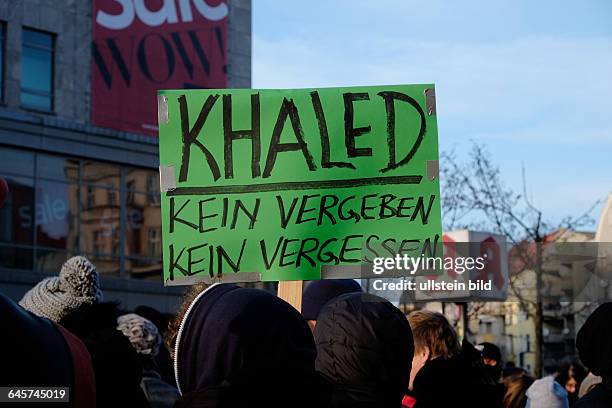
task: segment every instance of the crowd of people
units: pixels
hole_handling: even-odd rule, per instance
[[[45,278],[25,294],[18,304],[0,293],[0,312],[4,328],[0,341],[5,354],[0,372],[0,386],[69,386],[71,407],[314,407],[431,408],[452,407],[501,408],[612,407],[612,303],[603,304],[592,313],[578,333],[576,345],[582,366],[577,361],[560,368],[555,375],[537,379],[523,369],[503,362],[501,350],[492,343],[473,345],[466,340],[460,341],[454,328],[441,313],[420,309],[406,316],[386,299],[363,292],[353,280],[326,280],[311,282],[304,291],[302,313],[272,293],[230,284],[194,285],[176,315],[170,318],[145,305],[132,310],[123,310],[118,303],[104,301],[95,265],[80,255],[65,261],[58,276]]]

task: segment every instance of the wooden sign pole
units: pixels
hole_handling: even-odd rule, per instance
[[[284,300],[293,306],[297,310],[301,313],[302,300],[303,280],[297,280],[295,281],[280,281],[278,285],[278,289],[277,296]]]

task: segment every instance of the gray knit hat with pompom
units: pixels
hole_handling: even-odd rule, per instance
[[[22,307],[39,316],[48,318],[58,323],[65,317],[85,306],[98,302],[102,297],[97,270],[93,264],[86,258],[82,256],[76,256],[67,260],[62,266],[59,276],[46,278],[40,282],[26,293],[19,303]]]
[[[117,329],[121,331],[130,341],[135,350],[140,354],[146,356],[155,357],[158,353],[161,343],[161,337],[157,328],[151,321],[139,315],[132,313],[120,316],[117,318]]]

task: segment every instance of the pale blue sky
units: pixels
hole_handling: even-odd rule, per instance
[[[470,140],[485,142],[508,185],[521,189],[521,163],[526,166],[530,198],[554,220],[581,212],[612,191],[612,1],[522,0],[421,1],[407,0],[309,0],[253,0],[253,88],[278,88],[416,83],[436,83],[440,149],[454,149],[463,155]]]

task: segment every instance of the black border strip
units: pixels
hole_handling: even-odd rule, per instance
[[[361,187],[361,186],[376,185],[420,184],[423,177],[419,175],[410,175],[408,176],[397,176],[335,180],[305,181],[272,183],[243,185],[221,186],[183,187],[179,187],[166,193],[167,197],[177,196],[200,195],[223,194],[238,194],[260,192],[269,192],[295,190],[327,189]]]

